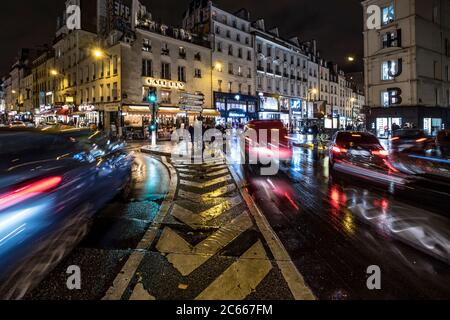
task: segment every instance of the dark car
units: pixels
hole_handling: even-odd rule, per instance
[[[379,182],[392,182],[400,184],[405,184],[404,176],[389,162],[389,152],[384,149],[378,139],[370,133],[362,132],[345,131],[336,133],[329,146],[329,165],[332,173],[338,171],[344,173]]]
[[[0,299],[20,299],[42,279],[87,233],[89,224],[94,214],[117,195],[127,190],[131,179],[131,167],[133,159],[123,152],[124,144],[119,141],[112,141],[100,133],[88,130],[74,129],[59,130],[48,128],[43,130],[33,129],[0,129]]]
[[[427,137],[423,130],[415,129],[401,129],[393,132],[393,136],[390,140],[391,144],[391,150],[394,152],[425,152],[428,148],[432,147],[433,139]]]

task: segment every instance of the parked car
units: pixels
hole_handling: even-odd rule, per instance
[[[44,276],[54,268],[88,232],[89,224],[96,212],[121,192],[126,194],[131,180],[131,167],[133,159],[124,152],[124,144],[120,141],[112,141],[98,132],[94,133],[89,130],[73,129],[60,130],[56,129],[36,129],[17,128],[13,129],[0,129],[0,215],[0,299],[20,299],[30,290],[42,280]]]

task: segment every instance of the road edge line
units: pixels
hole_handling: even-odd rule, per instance
[[[232,166],[228,165],[230,171],[234,180],[237,185],[241,195],[246,203],[249,210],[255,219],[257,225],[269,247],[282,273],[284,278],[287,283],[292,294],[296,300],[317,300],[311,290],[306,284],[303,277],[294,264],[287,251],[279,238],[270,225],[268,221],[254,201],[248,192],[244,190],[242,181]]]
[[[150,247],[155,239],[158,231],[160,228],[163,221],[169,212],[174,200],[178,186],[178,175],[174,167],[168,162],[167,157],[163,156],[160,162],[165,166],[169,173],[170,180],[169,191],[166,196],[154,221],[149,227],[138,245],[136,249],[134,249],[128,258],[123,267],[114,280],[112,285],[108,290],[102,300],[121,300],[132,279],[143,260],[144,256],[143,250]],[[148,154],[143,147],[140,152]]]

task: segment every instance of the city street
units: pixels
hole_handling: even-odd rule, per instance
[[[133,189],[127,201],[117,199],[97,215],[89,235],[26,299],[107,299],[156,300],[191,299],[205,300],[228,299],[237,300],[344,299],[405,299],[409,298],[444,299],[450,296],[450,270],[442,257],[448,257],[450,217],[445,216],[445,205],[433,191],[423,192],[419,187],[400,192],[360,180],[339,175],[331,178],[328,171],[328,159],[325,152],[306,148],[295,148],[292,165],[283,167],[277,176],[261,177],[236,165],[229,166],[219,163],[189,165],[173,162],[167,157],[141,153],[137,145],[128,149],[137,157],[133,169]],[[382,289],[372,291],[367,288],[367,268],[372,265],[380,266],[382,274]],[[67,268],[72,265],[81,266],[82,290],[67,290]],[[447,240],[441,256],[431,254],[432,240],[439,236]],[[401,229],[414,229],[417,238],[407,237]],[[434,198],[435,206],[426,205],[426,197]],[[249,195],[254,199],[256,207],[252,205]]]

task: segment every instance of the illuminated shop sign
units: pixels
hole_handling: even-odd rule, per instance
[[[279,106],[278,99],[274,97],[264,96],[260,96],[261,106],[261,110],[264,111],[270,110],[271,111],[277,111],[279,110]]]
[[[301,115],[302,113],[302,100],[298,99],[291,99],[291,109],[293,114],[296,115]]]
[[[145,81],[146,84],[153,87],[159,87],[171,89],[184,90],[186,85],[182,82],[175,81],[162,79],[148,78],[146,78]]]

